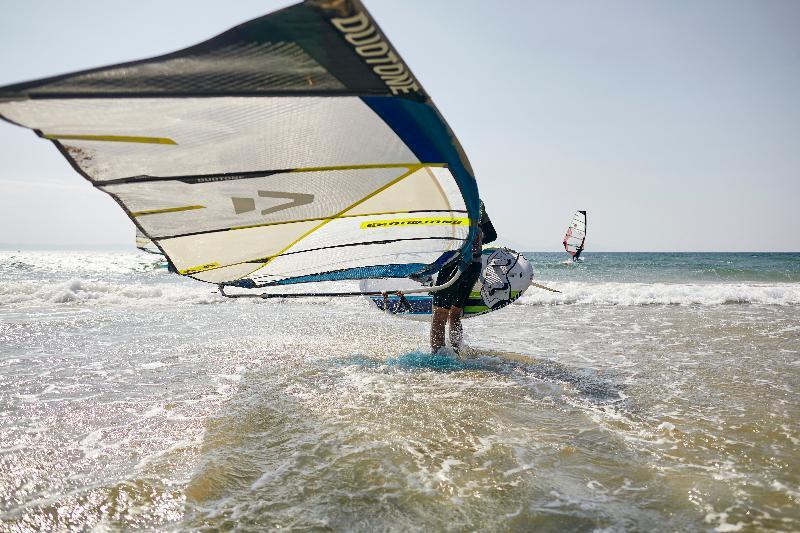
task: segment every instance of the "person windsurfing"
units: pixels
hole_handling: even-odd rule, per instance
[[[568,227],[562,243],[566,252],[573,256],[566,263],[577,263],[584,248],[586,237],[587,218],[585,210],[580,210],[575,213]]]
[[[481,272],[481,256],[483,244],[491,243],[497,239],[497,234],[485,210],[483,201],[480,201],[480,215],[477,234],[471,249],[472,259],[469,265],[456,282],[449,287],[433,294],[433,304],[431,328],[431,350],[435,355],[445,344],[445,328],[449,322],[449,331],[450,343],[454,351],[458,352],[461,344],[463,331],[461,321],[464,306]],[[436,285],[443,285],[456,274],[460,261],[454,261],[439,272],[436,281]]]

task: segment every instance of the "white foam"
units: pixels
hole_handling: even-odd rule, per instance
[[[536,289],[535,287],[529,288],[518,302],[524,305],[564,305],[568,304],[636,306],[647,305],[713,305],[736,304],[759,304],[788,306],[800,304],[800,283],[749,284],[741,283],[688,284],[648,283],[632,283],[542,282],[543,284],[561,290],[560,294]]]
[[[0,307],[27,307],[41,305],[150,305],[156,302],[200,304],[231,302],[217,294],[213,285],[188,280],[154,267],[153,256],[132,252],[0,252]],[[531,287],[518,302],[523,305],[616,305],[620,306],[757,304],[787,306],[800,305],[800,283],[670,283],[558,281],[535,280],[562,292],[554,293]],[[312,298],[302,300],[303,305],[369,306],[365,299],[342,299]],[[323,287],[294,286],[280,287],[281,291],[332,291],[353,289],[343,281]],[[258,302],[250,299],[235,301],[239,304]]]
[[[662,422],[657,428],[657,430],[665,432],[670,433],[675,430],[675,425],[669,422]]]
[[[727,532],[740,531],[746,525],[740,521],[734,524],[727,522],[729,515],[727,512],[713,513],[715,512],[708,512],[704,518],[705,523],[710,523],[717,522],[717,524],[714,528],[714,531],[721,532]]]
[[[0,305],[12,307],[25,307],[45,304],[68,305],[126,305],[149,304],[160,301],[176,303],[181,302],[203,304],[227,301],[214,291],[214,287],[201,283],[165,283],[151,284],[110,282],[81,279],[73,279],[68,281],[43,282],[35,281],[8,281],[0,282]]]

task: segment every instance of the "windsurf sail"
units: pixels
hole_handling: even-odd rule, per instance
[[[478,190],[471,167],[455,136],[413,74],[359,0],[308,0],[242,24],[198,45],[158,57],[78,72],[0,88],[0,117],[51,141],[79,174],[116,200],[144,237],[165,254],[178,274],[212,283],[249,288],[329,280],[406,277],[433,273],[470,248],[479,214]]]
[[[162,253],[154,243],[145,235],[137,228],[136,231],[135,243],[137,248],[140,250],[148,253],[162,255]]]
[[[577,211],[573,217],[567,230],[563,240],[563,244],[566,252],[570,254],[574,260],[578,260],[584,248],[586,236],[586,211]]]

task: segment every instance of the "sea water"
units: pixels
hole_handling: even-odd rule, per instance
[[[209,285],[170,275],[149,256],[135,252],[0,251],[0,530],[18,531],[79,529],[256,530],[285,528],[302,530],[713,531],[800,531],[800,254],[586,254],[584,263],[563,265],[563,254],[529,254],[539,282],[562,291],[558,294],[532,288],[513,306],[464,322],[468,353],[462,358],[429,355],[427,325],[384,315],[364,299],[225,300]]]

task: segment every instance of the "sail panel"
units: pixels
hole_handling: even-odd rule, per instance
[[[409,172],[409,167],[414,168],[414,164],[403,166],[299,172],[282,172],[263,177],[214,180],[214,175],[202,183],[186,183],[178,180],[136,182],[100,187],[120,200],[129,210],[150,237],[157,239],[189,233],[199,233],[261,225],[277,224],[300,220],[321,219],[335,215]],[[415,204],[406,201],[402,206],[406,209]]]
[[[420,161],[397,135],[358,98],[286,97],[233,98],[160,98],[32,100],[0,104],[0,113],[16,123],[38,131],[58,144],[92,182],[98,183],[138,176],[166,177],[240,173],[289,169],[413,162]]]
[[[460,194],[455,180],[448,169],[441,167],[426,165],[418,168],[411,174],[392,186],[348,211],[348,214],[391,213],[408,210],[410,206],[414,206],[416,211],[439,210],[466,213],[466,207],[463,198]]]
[[[157,242],[171,259],[177,271],[182,274],[190,275],[199,271],[208,270],[271,257],[279,254],[305,234],[311,231],[319,224],[315,221],[293,223],[249,228],[231,231],[205,233],[169,239],[162,239]]]
[[[442,250],[458,250],[458,240],[417,237],[415,241],[411,236],[404,239],[383,242],[379,245],[344,246],[282,255],[263,268],[251,273],[248,277],[260,284],[273,284],[297,276],[312,276],[320,271],[324,273],[349,269],[373,267],[392,264],[417,264],[422,266],[435,262],[441,255]],[[324,265],[321,270],[316,265]],[[316,279],[308,278],[309,282]]]
[[[88,72],[66,77],[40,88],[38,93],[102,94],[129,93],[132,87],[141,92],[158,93],[191,92],[195,93],[216,92],[222,87],[232,91],[245,93],[266,90],[273,91],[315,91],[346,90],[345,86],[327,71],[296,43],[276,42],[225,45],[215,50],[201,50],[178,57],[151,60],[132,65],[123,65],[105,70]]]

